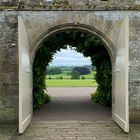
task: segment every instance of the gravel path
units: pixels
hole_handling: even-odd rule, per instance
[[[34,114],[34,118],[32,118],[38,120],[60,121],[75,120],[84,121],[93,121],[106,120],[110,120],[111,118],[111,109],[98,104],[92,103],[90,98],[90,94],[93,92],[95,92],[96,88],[49,88],[48,91],[49,95],[52,97],[52,101],[48,104],[44,105],[41,109]]]
[[[85,96],[90,96],[90,94],[95,92],[96,91],[96,87],[73,87],[75,88],[71,87],[58,87],[60,88],[50,87],[52,88],[48,88],[48,92],[50,96],[55,97],[65,97],[66,98],[70,96],[76,96],[74,97]]]

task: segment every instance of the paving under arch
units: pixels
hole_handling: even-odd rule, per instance
[[[92,103],[89,95],[97,89],[92,87],[80,88],[67,88],[63,87],[61,88],[48,88],[48,93],[52,98],[52,99],[51,103],[44,105],[41,109],[34,113],[34,116],[32,120],[31,124],[24,134],[20,136],[14,137],[14,139],[19,140],[47,140],[45,139],[54,140],[68,140],[72,139],[79,140],[137,140],[139,139],[131,130],[129,134],[124,133],[112,120],[111,117],[111,109],[110,107],[106,107],[98,104]]]

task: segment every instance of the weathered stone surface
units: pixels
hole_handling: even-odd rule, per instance
[[[24,135],[18,136],[13,139],[14,140],[47,140],[45,139],[54,140],[97,140],[139,140],[139,138],[132,132],[131,132],[128,134],[124,133],[116,124],[111,121],[102,121],[98,122],[86,121],[50,121],[52,122],[46,121],[33,121]]]
[[[7,108],[3,107],[5,108],[0,108],[0,123],[3,124],[17,124],[17,120],[18,114],[17,113],[17,109],[13,108]]]
[[[39,10],[139,10],[140,8],[139,3],[140,5],[140,2],[136,0],[124,0],[126,1],[118,0],[85,0],[77,0],[76,2],[73,0],[32,0],[26,1],[28,0],[23,0],[23,2],[21,4],[20,8],[26,9]]]
[[[18,58],[17,35],[17,14],[13,12],[2,12],[0,15],[0,122],[13,122],[13,121],[17,120],[18,104],[18,62]]]
[[[131,17],[130,22],[130,54],[130,61],[129,80],[129,91],[130,107],[130,120],[135,122],[139,120],[138,118],[140,118],[140,54],[139,56],[140,48],[140,29],[139,24],[140,26],[140,20],[139,15],[135,15],[134,17]]]
[[[18,3],[18,0],[0,0],[0,5],[10,6],[15,5]]]
[[[1,10],[7,9],[20,10],[61,10],[59,11],[64,10],[140,10],[140,4],[139,0],[123,0],[125,1],[119,0],[77,0],[75,3],[75,0],[19,0],[21,1],[15,0],[1,0],[0,3],[1,6],[0,7]]]

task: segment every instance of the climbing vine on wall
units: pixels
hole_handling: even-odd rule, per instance
[[[102,41],[97,38],[93,36],[85,40],[84,40],[83,44],[81,43],[77,46],[76,50],[84,54],[84,56],[91,57],[92,64],[95,66],[96,66],[96,78],[95,76],[96,81],[98,84],[96,92],[91,95],[91,98],[93,102],[99,103],[103,105],[110,106],[111,106],[111,102],[112,98],[111,96],[112,84],[112,70],[111,61],[108,53]]]
[[[53,59],[54,54],[62,49],[66,49],[68,44],[72,49],[74,49],[78,52],[82,53],[86,57],[91,57],[91,61],[94,66],[96,66],[97,73],[96,76],[96,80],[98,84],[97,91],[95,92],[97,93],[92,95],[92,100],[95,102],[106,105],[111,105],[111,65],[110,58],[107,51],[104,46],[101,40],[98,38],[86,33],[78,31],[67,31],[59,33],[53,35],[45,40],[41,45],[40,49],[38,51],[34,60],[33,71],[33,95],[34,109],[36,109],[40,107],[45,103],[50,101],[50,98],[46,92],[46,68],[48,65]]]

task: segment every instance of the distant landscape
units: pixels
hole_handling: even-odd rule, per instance
[[[46,71],[46,85],[49,87],[93,87],[97,86],[97,84],[95,80],[95,76],[96,72],[95,67],[89,66],[82,66],[78,67],[72,66],[59,66],[55,67],[51,66],[52,67],[48,67]]]

